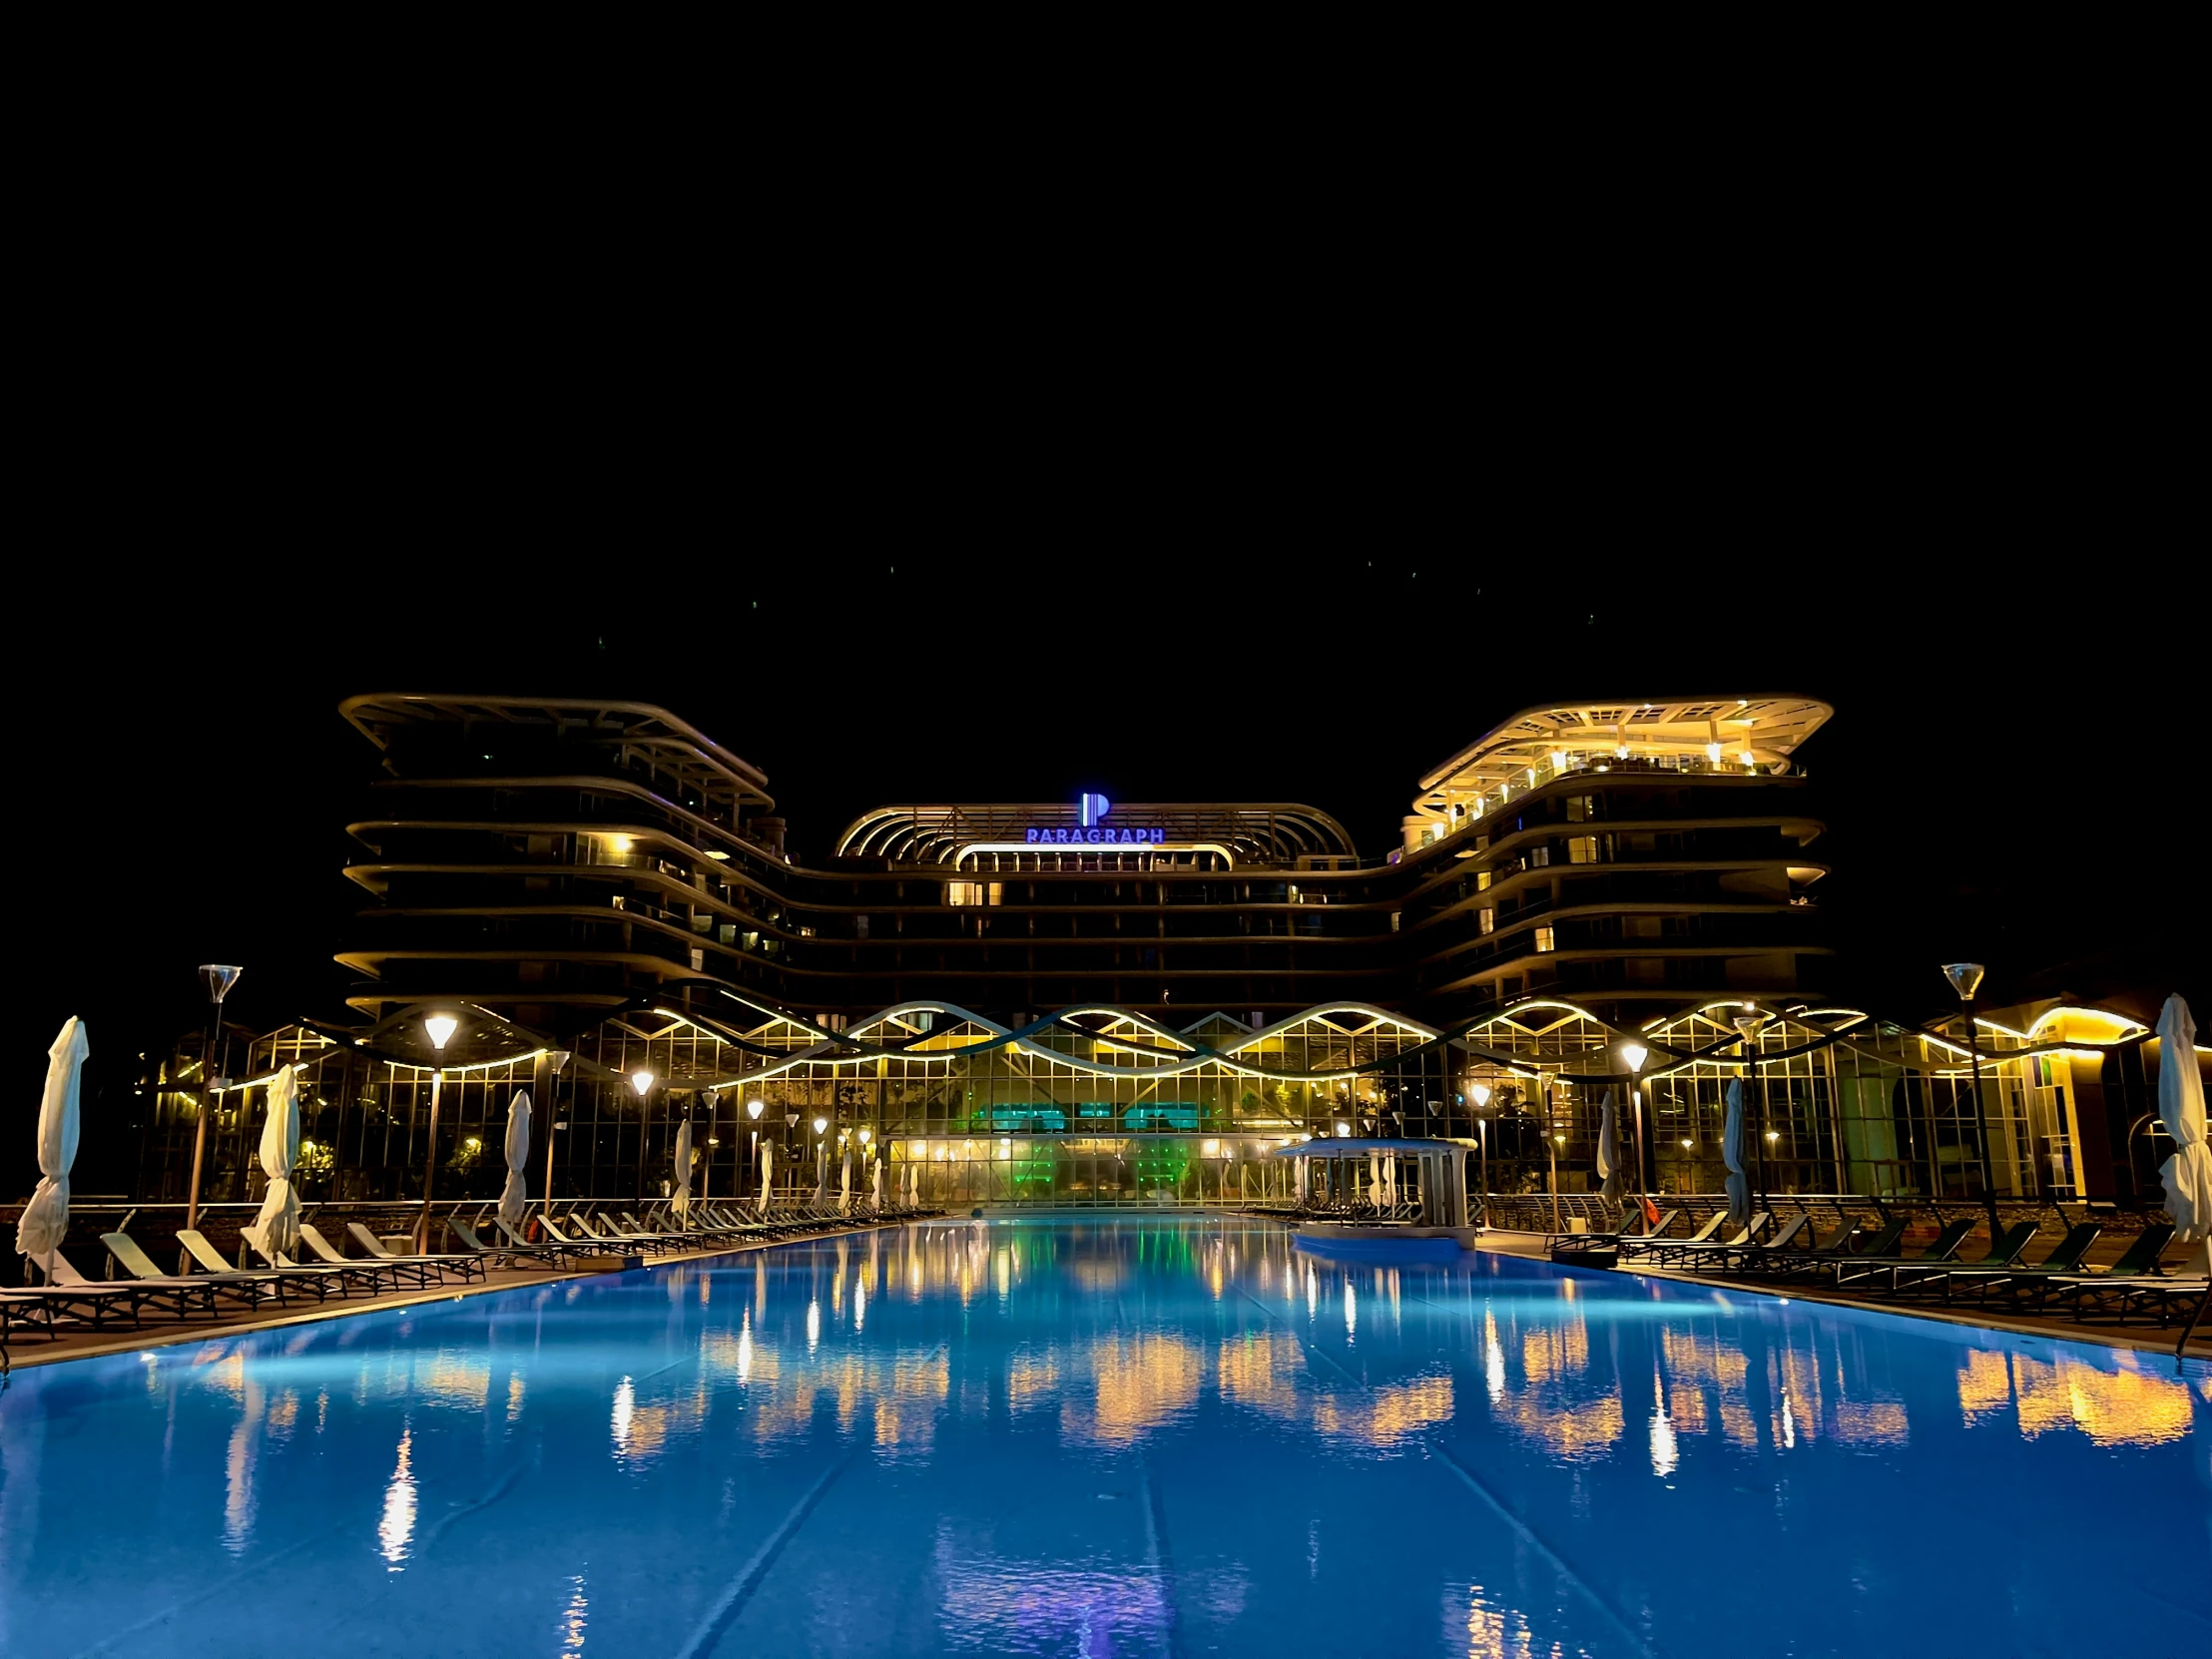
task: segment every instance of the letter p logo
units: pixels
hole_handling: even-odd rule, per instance
[[[1079,801],[1079,817],[1081,825],[1086,828],[1096,827],[1110,809],[1110,801],[1101,795],[1083,794]]]

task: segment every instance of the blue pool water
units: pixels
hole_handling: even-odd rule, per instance
[[[2167,1360],[1483,1257],[1397,1268],[1316,1262],[1267,1225],[1169,1219],[930,1225],[587,1282],[551,1285],[19,1373],[0,1402],[0,1653],[359,1655],[1260,1655],[2172,1654],[2212,1648],[2212,1379]]]

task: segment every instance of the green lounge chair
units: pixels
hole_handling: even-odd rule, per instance
[[[1863,1282],[1876,1283],[1891,1269],[1903,1265],[1927,1265],[1951,1261],[1978,1223],[1975,1219],[1967,1218],[1946,1222],[1936,1239],[1918,1257],[1904,1258],[1877,1257],[1871,1254],[1849,1258],[1836,1264],[1835,1281],[1838,1289],[1855,1289]]]
[[[1981,1302],[1993,1291],[2038,1276],[2079,1274],[2085,1254],[2104,1230],[2096,1221],[2072,1225],[2062,1240],[2039,1263],[2015,1265],[1994,1271],[1972,1266],[1959,1267],[1933,1277],[1922,1289],[1936,1289],[1947,1305],[1955,1296],[1968,1295]]]

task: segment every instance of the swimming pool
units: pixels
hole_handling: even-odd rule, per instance
[[[496,1655],[1256,1654],[2177,1653],[2212,1641],[2212,1381],[2169,1360],[1474,1255],[1447,1266],[1333,1265],[1304,1256],[1272,1225],[1168,1218],[928,1225],[19,1372],[0,1403],[0,1653]]]

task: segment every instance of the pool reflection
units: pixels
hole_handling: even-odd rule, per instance
[[[1949,1544],[1959,1567],[1924,1604],[1911,1514],[2028,1512],[2053,1490],[2142,1519],[2137,1539],[2212,1513],[2212,1384],[2118,1354],[1478,1256],[1439,1266],[1343,1265],[1302,1254],[1281,1230],[1222,1221],[925,1226],[25,1374],[0,1401],[0,1648],[50,1627],[172,1630],[177,1605],[294,1550],[299,1570],[257,1578],[280,1601],[295,1582],[330,1614],[333,1652],[391,1620],[498,1650],[509,1626],[471,1603],[495,1564],[534,1649],[674,1652],[694,1637],[743,1564],[769,1550],[778,1565],[746,1598],[723,1652],[1154,1653],[1172,1651],[1560,1653],[1621,1651],[1623,1625],[1660,1652],[1699,1645],[1718,1526],[1748,1607],[1800,1652],[1859,1649],[1909,1611],[1934,1647],[2016,1620],[2045,1638],[2079,1615],[2020,1562],[1964,1531]],[[115,1548],[95,1495],[123,1484],[164,1517],[173,1541],[144,1567]],[[2162,1627],[2152,1604],[2128,1628],[2147,1642]]]

